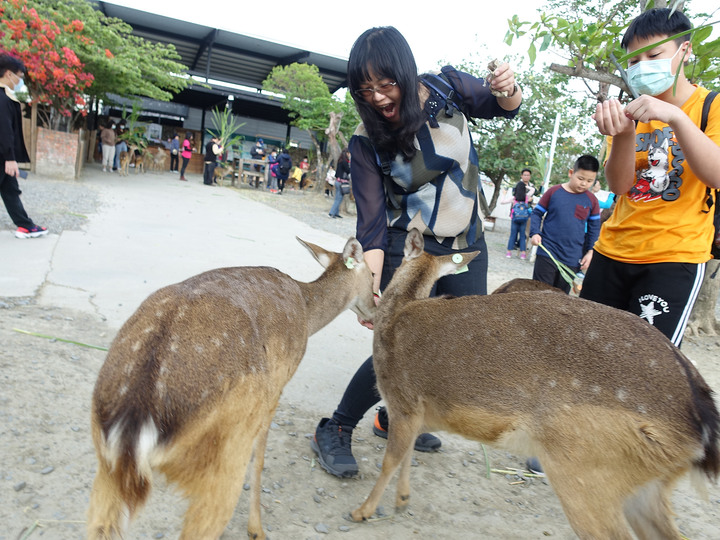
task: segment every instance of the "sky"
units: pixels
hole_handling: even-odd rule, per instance
[[[354,40],[369,27],[390,25],[395,26],[407,39],[415,55],[419,71],[436,70],[441,63],[456,64],[469,59],[478,51],[480,60],[502,59],[513,53],[526,53],[529,42],[522,42],[511,48],[502,43],[508,27],[507,20],[517,13],[522,20],[539,21],[538,7],[544,4],[536,0],[523,0],[480,2],[461,1],[433,2],[426,0],[392,0],[363,2],[358,0],[310,0],[306,2],[295,0],[273,0],[269,2],[235,2],[224,0],[209,0],[199,3],[195,0],[115,0],[109,2],[197,23],[346,59]],[[689,0],[693,12],[711,12],[718,8],[718,0]],[[539,59],[544,62],[565,62],[557,56],[547,55]],[[714,36],[720,35],[720,25],[716,25]],[[720,10],[713,19],[720,19]]]

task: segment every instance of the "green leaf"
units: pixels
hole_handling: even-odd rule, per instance
[[[528,54],[530,61],[531,64],[534,64],[536,59],[537,53],[536,48],[534,43],[531,43],[529,48],[528,50]]]

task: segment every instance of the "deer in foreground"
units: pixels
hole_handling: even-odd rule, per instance
[[[216,539],[221,535],[231,517],[242,490],[248,463],[253,455],[249,476],[251,485],[248,534],[252,539],[264,539],[260,513],[260,480],[268,431],[282,390],[297,369],[306,349],[308,337],[322,328],[348,307],[363,318],[371,321],[375,307],[372,291],[372,275],[365,263],[360,243],[352,237],[339,254],[299,240],[326,270],[312,283],[300,283],[276,269],[267,267],[243,267],[215,269],[161,289],[149,296],[119,331],[100,370],[92,398],[91,429],[99,465],[93,486],[88,514],[88,538],[95,540],[121,537],[127,524],[149,498],[154,471],[165,475],[169,483],[176,483],[189,501],[180,538],[184,540]]]
[[[688,471],[702,493],[706,493],[702,473],[716,482],[720,467],[718,442],[720,418],[709,387],[690,361],[660,332],[634,314],[554,292],[526,292],[452,298],[427,298],[434,282],[469,262],[477,253],[437,257],[423,253],[423,236],[414,230],[407,237],[404,260],[384,292],[374,319],[373,357],[379,391],[387,405],[391,428],[380,477],[365,503],[351,513],[355,522],[370,518],[397,467],[402,465],[397,487],[396,504],[401,511],[408,504],[410,467],[413,443],[420,429],[447,430],[520,455],[537,455],[574,531],[583,539],[632,539],[630,527],[640,539],[682,538],[673,520],[669,497],[676,481]],[[526,340],[501,332],[510,320],[522,321],[522,330],[533,336],[534,348],[525,347]]]

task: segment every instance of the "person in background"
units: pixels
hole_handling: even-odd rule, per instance
[[[346,190],[349,190],[351,174],[350,164],[351,156],[349,151],[346,147],[342,151],[338,161],[338,165],[335,174],[335,195],[333,204],[329,213],[329,218],[342,218],[339,211],[342,201],[345,195],[343,192],[343,186],[347,186]]]
[[[278,156],[278,160],[276,172],[279,187],[278,194],[282,194],[285,187],[285,183],[288,179],[290,171],[292,168],[292,159],[286,148],[282,148]]]
[[[123,151],[128,153],[128,147],[126,141],[120,138],[125,130],[125,125],[121,123],[117,128],[117,134],[118,136],[116,141],[113,168],[114,171],[120,168],[120,155]]]
[[[176,132],[171,140],[170,147],[170,172],[178,172],[179,159],[180,149],[180,145],[179,136]]]
[[[22,175],[17,163],[30,161],[24,142],[22,127],[22,114],[20,104],[16,96],[24,87],[25,66],[22,61],[8,54],[0,54],[0,195],[11,219],[16,226],[15,237],[23,239],[40,237],[48,234],[48,229],[35,224],[26,212],[20,198],[21,193],[17,177]]]
[[[611,208],[614,202],[614,194],[605,190],[603,190],[600,181],[596,180],[591,189],[592,193],[596,196],[601,210],[607,209]]]
[[[272,150],[267,158],[267,167],[269,167],[269,185],[265,187],[272,193],[278,193],[277,165],[277,150]]]
[[[103,172],[107,172],[109,168],[112,173],[115,155],[116,135],[115,130],[116,126],[114,122],[110,120],[101,131],[102,157]]]
[[[182,144],[182,148],[181,155],[183,162],[180,174],[180,181],[186,181],[185,174],[186,169],[189,162],[192,156],[193,133],[187,131],[184,140]]]
[[[262,160],[266,157],[265,151],[265,147],[263,139],[259,138],[254,146],[250,149],[251,159]],[[261,167],[259,164],[255,164],[254,167],[256,171],[260,171]]]
[[[309,161],[307,156],[304,156],[302,160],[298,166],[301,172],[301,176],[299,184],[299,189],[303,189],[307,185],[308,181],[307,177],[310,170],[310,166]]]
[[[206,144],[204,160],[204,169],[203,180],[205,185],[213,185],[213,183],[217,183],[214,179],[214,172],[217,165],[217,157],[222,154],[224,149],[220,144],[220,141],[218,137],[213,136],[210,141]]]
[[[420,228],[424,236],[425,250],[434,255],[445,255],[477,250],[481,254],[468,264],[467,271],[442,278],[433,286],[432,295],[449,295],[487,294],[487,250],[479,216],[479,176],[477,158],[466,116],[459,109],[464,108],[469,116],[479,118],[514,117],[523,98],[509,64],[502,64],[495,69],[489,82],[447,66],[442,68],[441,77],[419,76],[412,52],[405,38],[394,27],[378,27],[364,32],[352,47],[348,63],[349,88],[362,121],[350,142],[352,184],[357,210],[356,236],[364,250],[365,260],[374,276],[374,292],[378,298],[402,260],[406,237],[411,228]],[[365,413],[379,401],[372,358],[368,358],[356,372],[332,416],[320,420],[310,444],[321,465],[328,473],[349,478],[359,472],[351,447],[352,431]],[[442,442],[430,434],[421,434],[414,445],[417,450],[436,451]],[[374,434],[386,438],[390,426],[384,408],[375,417]],[[432,87],[431,79],[438,86],[441,82],[447,87],[446,98]],[[371,323],[360,321],[371,329]]]
[[[512,190],[512,196],[502,201],[503,204],[507,203],[511,203],[510,215],[511,221],[511,229],[510,236],[508,240],[506,257],[511,259],[514,248],[520,250],[520,259],[526,259],[526,242],[527,236],[526,232],[529,215],[524,219],[520,216],[515,214],[526,209],[525,207],[516,207],[518,203],[528,206],[527,211],[532,211],[529,206],[532,201],[535,190],[530,182],[531,178],[531,173],[530,169],[526,168],[521,171],[521,179]]]

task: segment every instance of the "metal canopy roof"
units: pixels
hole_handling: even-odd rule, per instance
[[[275,65],[288,65],[295,62],[317,65],[320,74],[332,93],[346,85],[347,60],[342,59],[194,23],[171,18],[101,1],[96,5],[106,16],[118,18],[132,26],[134,34],[150,41],[173,44],[181,57],[180,62],[187,66],[190,75],[258,89],[257,94],[214,84],[212,90],[192,86],[178,94],[173,101],[201,108],[208,109],[224,101],[229,94],[235,96],[234,109],[243,110],[242,114],[287,123],[287,115],[285,111],[280,112],[280,102],[259,94],[262,83]]]

